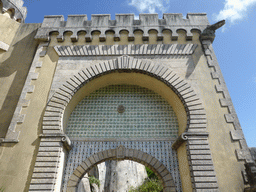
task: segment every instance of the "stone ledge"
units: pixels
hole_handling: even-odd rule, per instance
[[[8,51],[10,46],[10,45],[7,44],[1,41],[0,42],[0,49],[5,50],[3,51]]]

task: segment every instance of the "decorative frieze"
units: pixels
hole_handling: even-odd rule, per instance
[[[207,61],[209,67],[213,67],[214,71],[213,73],[212,71],[212,78],[214,79],[218,79],[218,84],[214,87],[216,87],[216,92],[218,93],[222,93],[224,98],[220,100],[220,106],[223,107],[227,107],[229,113],[224,115],[225,118],[227,123],[232,123],[234,127],[234,130],[230,131],[231,139],[234,141],[239,141],[240,145],[240,148],[235,150],[236,156],[238,160],[244,160],[247,166],[247,163],[253,163],[253,160],[250,152],[248,147],[237,116],[226,85],[222,74],[218,63],[211,43],[211,40],[203,39],[202,38],[202,43]],[[241,171],[242,174],[244,179],[244,182],[247,183],[247,176],[250,176],[247,171],[247,175],[246,177],[245,171]],[[255,169],[255,164],[254,167]]]
[[[216,90],[218,93],[222,93],[224,97],[223,99],[220,99],[220,105],[223,107],[228,107],[228,109],[229,113],[224,115],[225,118],[227,123],[233,123],[234,127],[234,131],[231,131],[231,135],[233,140],[241,142],[240,143],[241,149],[237,149],[237,156],[238,160],[244,160],[247,162],[251,162],[252,160],[251,156],[249,152],[248,153],[245,151],[249,151],[248,147],[246,144],[243,133],[241,129],[241,125],[240,124],[236,113],[227,88],[222,74],[215,55],[213,50],[212,45],[210,40],[203,40],[202,42],[205,54],[209,67],[213,67],[215,72],[214,72],[212,76],[214,79],[218,79],[219,84],[216,85]]]
[[[99,45],[95,46],[91,45],[71,46],[55,46],[54,48],[58,55],[62,57],[68,57],[101,56],[110,56],[133,55],[163,55],[167,56],[172,55],[192,55],[197,47],[197,44],[158,44],[152,45],[144,44],[142,45]]]

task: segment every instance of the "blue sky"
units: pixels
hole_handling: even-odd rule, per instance
[[[64,15],[66,20],[67,15],[78,14],[87,14],[89,20],[92,14],[111,14],[111,19],[115,20],[115,13],[133,13],[137,16],[141,13],[158,13],[160,18],[162,18],[162,13],[182,13],[185,17],[187,13],[199,13],[203,12],[207,13],[210,23],[214,23],[226,18],[226,24],[224,28],[217,31],[215,40],[213,46],[216,54],[230,94],[241,124],[249,147],[256,147],[256,127],[255,123],[256,117],[256,0],[221,0],[217,1],[201,0],[194,1],[178,0],[89,0],[24,0],[24,6],[28,8],[28,13],[25,23],[41,23],[45,15]]]

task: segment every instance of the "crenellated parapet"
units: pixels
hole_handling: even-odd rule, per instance
[[[39,40],[45,41],[49,41],[51,33],[56,32],[58,33],[57,39],[60,41],[64,40],[64,35],[68,32],[72,33],[71,38],[74,42],[78,40],[78,36],[82,31],[85,35],[85,41],[90,42],[92,39],[92,33],[98,32],[100,41],[106,41],[106,33],[111,32],[114,36],[115,41],[120,40],[120,32],[127,31],[128,35],[128,40],[133,41],[135,37],[134,32],[141,31],[143,40],[148,40],[149,36],[149,31],[153,30],[157,32],[157,39],[159,40],[163,39],[163,31],[170,31],[172,40],[177,40],[179,31],[184,31],[186,35],[186,39],[192,39],[193,31],[203,32],[209,24],[206,14],[202,13],[189,13],[185,19],[182,14],[163,14],[163,18],[159,20],[158,14],[140,14],[139,19],[135,19],[134,14],[115,14],[115,20],[111,20],[111,16],[108,14],[95,15],[91,15],[91,20],[87,20],[87,15],[69,15],[66,22],[62,15],[52,16],[45,16],[44,20],[40,29],[39,29],[35,38]]]
[[[2,13],[9,12],[11,18],[15,20],[16,21],[23,23],[25,20],[27,13],[27,8],[22,6],[24,4],[23,0],[0,0],[0,4],[2,1],[2,10],[0,10]]]

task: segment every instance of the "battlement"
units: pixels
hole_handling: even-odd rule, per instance
[[[25,20],[27,13],[27,8],[25,7],[23,7],[24,2],[22,1],[24,0],[0,0],[0,4],[2,1],[3,10],[0,10],[4,12],[10,11],[12,13],[11,18],[12,18],[17,21],[23,23]]]
[[[64,33],[68,32],[72,33],[71,39],[76,40],[79,33],[82,32],[86,33],[85,37],[89,42],[92,37],[92,33],[96,31],[100,33],[100,39],[103,40],[106,38],[106,32],[112,31],[116,39],[120,38],[120,31],[127,31],[129,35],[128,36],[131,41],[134,37],[134,31],[143,31],[143,39],[147,39],[149,35],[148,31],[153,30],[157,31],[157,35],[160,39],[163,36],[162,33],[165,29],[171,31],[173,38],[178,37],[177,31],[181,30],[185,31],[188,38],[192,38],[192,32],[190,31],[196,30],[201,33],[209,24],[206,14],[202,13],[188,13],[185,20],[182,14],[175,14],[167,13],[163,14],[163,18],[159,20],[158,14],[140,14],[138,21],[133,14],[115,14],[115,20],[111,20],[111,16],[109,14],[91,15],[91,20],[88,20],[87,15],[69,15],[66,22],[62,15],[52,16],[45,16],[41,28],[39,29],[35,38],[41,40],[45,41],[49,41],[52,32],[58,32],[58,39],[63,39]]]

